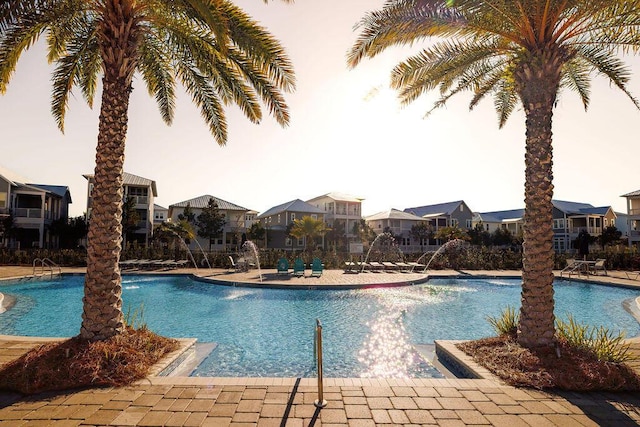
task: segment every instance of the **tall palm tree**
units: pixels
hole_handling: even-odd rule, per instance
[[[472,92],[471,109],[487,96],[492,96],[501,127],[520,101],[526,116],[525,193],[525,215],[523,277],[518,341],[526,347],[553,345],[555,332],[554,323],[552,221],[552,112],[561,88],[576,91],[586,109],[589,103],[591,74],[602,74],[627,95],[638,108],[638,103],[627,90],[630,72],[617,54],[638,50],[640,43],[640,0],[387,0],[382,9],[367,13],[357,25],[362,30],[348,55],[348,64],[353,68],[365,57],[373,57],[391,46],[416,44],[432,37],[434,42],[426,44],[422,51],[397,65],[392,71],[391,86],[399,91],[401,102],[406,105],[428,91],[439,89],[440,97],[433,108],[443,106],[452,96],[464,91]]]
[[[224,145],[228,137],[224,106],[235,103],[253,123],[262,120],[262,103],[282,126],[288,124],[289,112],[282,94],[294,89],[294,78],[291,64],[279,42],[230,0],[5,0],[0,4],[0,93],[4,92],[21,54],[45,34],[49,61],[56,64],[53,76],[52,112],[60,129],[64,130],[64,118],[72,88],[77,87],[91,106],[98,84],[98,75],[102,72],[102,94],[96,155],[95,180],[92,196],[94,201],[88,236],[88,257],[80,337],[90,340],[99,340],[124,332],[121,293],[121,278],[118,264],[121,248],[121,230],[123,169],[129,102],[134,74],[139,74],[158,104],[163,119],[170,125],[174,114],[177,81],[181,83],[201,110],[201,114],[218,144]]]
[[[310,216],[304,216],[300,219],[294,220],[289,234],[294,237],[300,239],[304,239],[305,250],[310,242],[313,243],[317,237],[323,236],[329,230],[324,222],[319,219],[315,219]]]

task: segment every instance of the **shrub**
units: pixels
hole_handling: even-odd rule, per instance
[[[556,319],[557,329],[556,334],[558,338],[565,341],[573,347],[587,351],[595,356],[598,360],[617,363],[625,363],[637,359],[636,355],[630,352],[630,344],[624,342],[625,336],[624,331],[618,334],[614,334],[606,328],[602,327],[589,326],[577,323],[570,314],[566,323],[560,319]]]
[[[516,309],[508,305],[507,308],[501,312],[500,316],[495,317],[491,316],[487,316],[487,320],[493,328],[496,333],[500,336],[505,335],[515,336],[517,333],[517,328],[519,320],[519,314]]]

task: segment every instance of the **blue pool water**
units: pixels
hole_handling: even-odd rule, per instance
[[[439,377],[439,373],[415,351],[413,344],[429,344],[438,339],[471,339],[494,335],[486,316],[497,316],[508,305],[519,307],[520,280],[500,279],[431,279],[428,283],[406,287],[332,291],[326,290],[289,290],[227,287],[193,280],[185,276],[123,276],[123,312],[132,312],[143,307],[143,321],[154,331],[162,335],[176,337],[195,337],[201,342],[214,342],[219,345],[192,375],[199,376],[259,376],[296,377],[313,376],[313,336],[316,319],[320,319],[323,327],[325,377]],[[80,330],[84,276],[65,276],[61,280],[1,285],[0,292],[17,298],[15,307],[0,315],[0,334],[36,336],[74,336]],[[578,322],[607,327],[614,332],[625,331],[627,336],[640,335],[640,325],[621,305],[622,301],[640,295],[638,291],[566,281],[555,281],[556,316],[566,319],[569,312]]]

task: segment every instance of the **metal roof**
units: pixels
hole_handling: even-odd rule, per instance
[[[484,222],[501,222],[518,220],[524,218],[524,209],[511,209],[513,210],[498,211],[479,213],[475,214]]]
[[[309,202],[322,198],[327,197],[332,199],[336,201],[357,202],[361,202],[365,199],[348,194],[337,192],[331,192],[308,200],[306,201]]]
[[[157,198],[157,194],[156,181],[142,177],[125,172],[123,174],[123,185],[137,186],[146,187],[151,187],[153,196]],[[94,174],[84,174],[83,176],[88,180],[89,180],[94,178]]]
[[[405,212],[392,208],[392,209],[369,216],[365,218],[366,221],[370,221],[388,219],[408,220],[413,221],[422,221],[425,219],[411,213]]]
[[[192,208],[202,209],[207,207],[210,199],[214,200],[220,210],[227,210],[248,211],[248,209],[221,199],[214,196],[208,195],[203,195],[198,197],[174,204],[170,205],[170,208],[181,207],[186,207],[188,204]]]
[[[640,190],[639,190],[624,194],[620,197],[635,197],[640,196]]]
[[[462,204],[465,202],[459,199],[459,201],[430,205],[423,206],[419,207],[407,208],[403,211],[422,217],[430,217],[442,215],[449,215]]]
[[[47,192],[55,194],[63,198],[68,194],[70,204],[72,202],[69,187],[65,186],[48,185],[38,184],[27,184],[30,186],[38,188],[43,190]]]
[[[325,211],[310,204],[299,199],[295,199],[295,200],[287,202],[269,209],[257,217],[259,219],[274,215],[279,213],[288,212],[295,212],[315,214],[325,214]]]

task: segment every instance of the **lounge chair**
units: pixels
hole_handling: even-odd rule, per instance
[[[563,274],[567,274],[569,277],[573,274],[580,274],[580,271],[582,267],[582,264],[578,262],[574,259],[573,258],[569,258],[565,261],[567,261],[567,266],[560,271],[560,277],[563,277]]]
[[[411,265],[407,263],[403,262],[395,262],[395,264],[399,269],[402,272],[407,272],[411,269]]]
[[[346,260],[344,269],[345,273],[357,273],[360,271],[359,270],[356,263],[352,261],[347,261]]]
[[[627,271],[625,272],[628,279],[633,280],[638,280],[640,277],[640,271]]]
[[[311,266],[311,276],[314,277],[319,277],[322,275],[323,269],[323,265],[320,259],[315,257],[312,261]]]
[[[299,277],[304,276],[305,272],[305,265],[304,261],[300,258],[296,258],[294,261],[293,271],[293,275],[297,277]]]
[[[384,265],[379,262],[374,261],[370,261],[369,264],[370,268],[371,266],[372,271],[379,271],[384,269]]]
[[[395,264],[391,262],[382,262],[382,263],[384,270],[386,270],[397,271],[399,267]]]
[[[137,259],[131,259],[129,260],[121,261],[119,262],[119,266],[122,270],[131,269],[135,269],[139,260]]]
[[[277,273],[280,274],[288,274],[289,272],[289,264],[287,259],[285,258],[280,258],[277,263]]]
[[[407,264],[411,267],[411,271],[412,271],[417,268],[420,269],[420,268],[424,268],[426,266],[423,264],[421,264],[417,262],[407,262]]]
[[[602,275],[606,276],[608,275],[605,264],[606,263],[606,259],[597,259],[595,263],[592,268],[592,274],[594,275],[598,275],[601,271]]]

